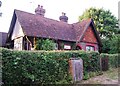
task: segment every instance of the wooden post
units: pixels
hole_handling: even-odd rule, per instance
[[[100,71],[102,71],[102,67],[101,60],[101,56],[100,58]]]
[[[36,48],[36,40],[34,36],[34,51]]]
[[[80,57],[79,59],[77,58],[71,58],[69,61],[69,69],[70,73],[72,76],[73,81],[77,82],[75,81],[81,81],[83,78],[83,61]]]
[[[32,44],[26,35],[26,39],[28,41],[28,43],[30,43],[30,48],[32,48]],[[29,44],[28,44],[28,50],[29,50]],[[31,49],[30,50],[31,50]]]

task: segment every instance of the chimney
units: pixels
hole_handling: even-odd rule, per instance
[[[35,10],[35,14],[43,16],[45,15],[45,9],[43,9],[43,6],[38,5],[38,6]]]
[[[66,13],[62,12],[62,16],[59,17],[59,20],[64,22],[68,22],[68,16],[67,18]]]

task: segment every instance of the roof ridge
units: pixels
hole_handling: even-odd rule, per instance
[[[58,20],[46,17],[42,17],[42,16],[31,13],[24,11],[16,9],[14,9],[14,10],[17,15],[17,12],[21,12],[26,13],[31,15],[38,16],[42,18],[47,19],[58,22],[60,22],[67,25],[72,25],[66,22],[63,22]]]

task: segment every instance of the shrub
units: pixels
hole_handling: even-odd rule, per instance
[[[117,68],[118,66],[118,54],[108,54],[103,53],[101,54],[101,58],[109,57],[108,58],[108,64],[110,68]]]
[[[97,52],[93,52],[75,51],[19,51],[4,49],[0,49],[0,51],[2,54],[2,67],[3,73],[2,71],[3,78],[2,76],[4,84],[48,84],[67,83],[71,83],[72,81],[71,75],[69,74],[68,69],[69,71],[69,66],[68,62],[69,58],[73,57],[73,56],[77,58],[82,58],[84,62],[84,78],[86,78],[87,79],[91,77],[86,77],[89,73],[90,71],[99,72],[99,53]]]
[[[54,50],[55,48],[55,44],[52,40],[48,39],[38,39],[36,45],[36,50]]]
[[[118,54],[109,54],[109,66],[113,68],[115,67],[116,69],[118,66]]]

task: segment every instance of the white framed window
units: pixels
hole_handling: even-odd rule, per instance
[[[86,51],[95,51],[95,50],[94,46],[86,46]]]
[[[15,39],[14,42],[14,49],[17,50],[22,50],[22,39],[23,41],[22,36],[21,38]]]
[[[69,50],[71,49],[71,46],[69,45],[64,45],[64,49]]]
[[[58,50],[58,43],[54,43],[54,49],[57,50]]]

